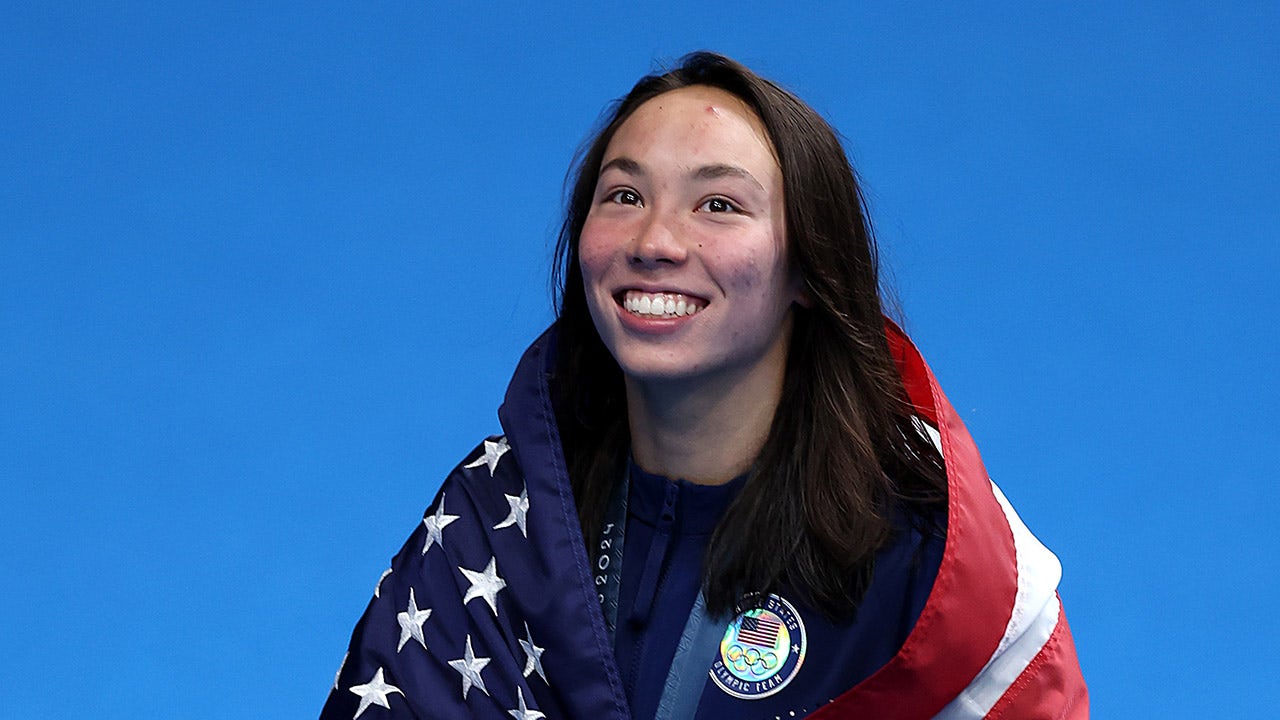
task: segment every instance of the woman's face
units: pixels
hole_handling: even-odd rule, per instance
[[[579,255],[589,309],[598,332],[630,382],[657,383],[713,377],[780,377],[785,364],[794,303],[801,299],[800,283],[787,262],[782,175],[761,121],[749,107],[728,92],[704,86],[693,86],[664,93],[642,104],[617,130],[604,154],[592,206],[580,236]]]

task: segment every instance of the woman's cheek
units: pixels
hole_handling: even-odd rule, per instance
[[[584,235],[579,248],[579,261],[584,280],[589,283],[599,277],[607,263],[606,254],[597,243],[589,242]]]
[[[579,265],[588,304],[594,316],[600,309],[596,305],[606,303],[601,294],[607,294],[606,282],[610,267],[616,260],[617,248],[608,241],[609,235],[591,231],[600,229],[598,225],[593,229],[590,222],[584,227],[579,243]]]

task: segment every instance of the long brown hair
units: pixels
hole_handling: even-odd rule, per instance
[[[772,592],[785,585],[832,618],[854,611],[869,584],[876,554],[892,537],[895,512],[905,511],[928,526],[946,505],[946,481],[941,456],[915,422],[885,336],[874,238],[857,178],[834,131],[814,110],[787,91],[724,56],[701,52],[687,55],[674,70],[644,77],[606,113],[602,128],[576,159],[553,277],[559,300],[557,361],[554,380],[563,446],[587,547],[595,546],[610,494],[622,472],[629,442],[622,373],[599,337],[588,312],[578,254],[579,237],[591,205],[603,156],[618,127],[643,103],[663,93],[696,84],[715,87],[737,96],[758,114],[773,145],[783,176],[787,252],[813,302],[809,308],[796,307],[783,389],[770,432],[743,490],[720,521],[704,558],[704,589],[710,611],[727,612],[744,592]],[[770,538],[776,550],[761,553],[758,538]]]

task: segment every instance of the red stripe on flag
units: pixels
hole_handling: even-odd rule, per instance
[[[996,498],[974,442],[915,347],[897,326],[886,320],[887,339],[913,406],[923,417],[937,421],[948,478],[948,525],[944,555],[930,595],[913,629],[896,656],[874,674],[810,716],[814,720],[874,717],[883,720],[912,720],[932,718],[978,674],[995,651],[1012,614],[1017,591],[1016,562],[1012,530]]]

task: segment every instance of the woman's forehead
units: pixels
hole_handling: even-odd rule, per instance
[[[762,121],[744,101],[729,92],[709,86],[695,85],[666,92],[644,102],[621,124],[610,141],[602,160],[602,167],[622,155],[643,162],[637,155],[668,152],[692,163],[706,161],[758,164],[776,170],[778,166],[774,150]]]

